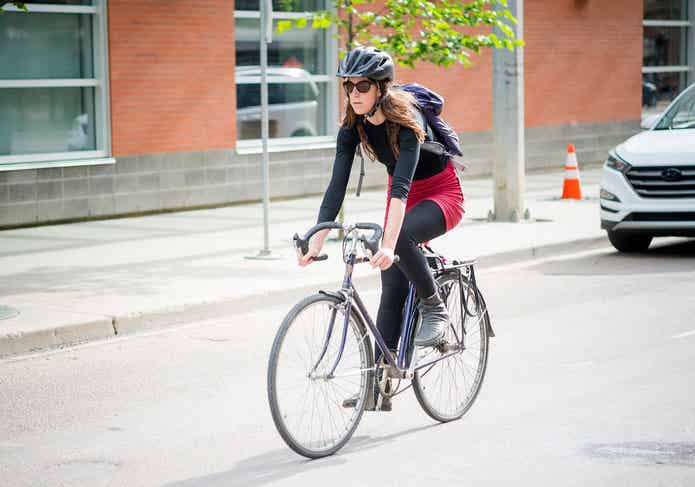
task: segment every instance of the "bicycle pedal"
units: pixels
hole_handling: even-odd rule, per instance
[[[387,412],[391,412],[392,410],[392,405],[391,398],[389,397],[383,397],[381,401],[377,410],[380,411]]]
[[[342,404],[342,408],[351,409],[357,407],[358,402],[360,398],[356,395],[351,397],[344,400]],[[373,399],[373,394],[371,400],[368,395],[366,402],[365,400],[365,404],[364,411],[372,411],[379,410],[379,405],[375,403]]]
[[[376,402],[375,407],[373,410],[377,411],[381,411],[388,412],[392,410],[392,402],[390,396],[386,396],[380,393],[379,392],[379,396]]]
[[[343,400],[342,405],[343,408],[354,408],[356,407],[359,400],[359,396],[355,395]]]

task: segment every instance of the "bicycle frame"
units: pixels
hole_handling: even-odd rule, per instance
[[[337,306],[345,306],[345,314],[338,355],[325,378],[333,378],[342,357],[347,337],[350,315],[353,303],[372,335],[385,361],[400,378],[412,378],[416,370],[431,366],[440,361],[460,352],[464,346],[463,342],[464,336],[456,337],[458,342],[455,346],[453,352],[443,354],[437,358],[422,364],[415,364],[414,356],[411,356],[411,364],[406,364],[406,354],[413,345],[411,340],[416,321],[415,294],[414,286],[410,283],[405,305],[405,311],[401,328],[400,345],[397,355],[392,354],[380,333],[352,281],[352,274],[356,263],[368,262],[368,258],[358,258],[356,252],[357,243],[359,239],[354,238],[346,260],[346,268],[341,290],[336,293],[320,291],[324,294],[338,298],[341,303]],[[330,341],[335,330],[335,322],[337,315],[338,307],[332,310],[322,350],[316,362],[309,375],[313,375],[325,357]],[[461,306],[466,308],[467,296],[461,296]],[[463,319],[471,313],[465,308]],[[375,370],[376,365],[369,370]]]

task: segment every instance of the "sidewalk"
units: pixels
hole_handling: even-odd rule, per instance
[[[334,241],[325,246],[330,260],[299,269],[291,245],[291,235],[304,232],[315,223],[320,197],[271,203],[271,249],[281,260],[248,260],[244,257],[257,254],[263,243],[262,205],[256,204],[160,215],[13,230],[0,232],[0,305],[17,309],[20,315],[0,320],[0,356],[106,337],[216,315],[252,309],[273,299],[297,298],[322,286],[333,288],[340,284],[343,267],[339,249]],[[581,201],[560,201],[563,171],[528,176],[526,203],[535,221],[520,223],[489,223],[484,220],[492,205],[492,184],[490,179],[464,181],[467,214],[461,226],[431,244],[436,250],[453,257],[479,256],[482,266],[528,258],[540,252],[565,251],[601,241],[606,234],[599,229],[598,198],[599,168],[582,172],[583,191],[589,199]],[[367,191],[358,199],[351,191],[346,199],[346,221],[383,221],[384,191]],[[378,283],[378,273],[367,266],[357,266],[355,278]]]

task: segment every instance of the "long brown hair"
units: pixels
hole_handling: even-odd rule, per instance
[[[386,118],[385,122],[388,140],[396,160],[399,155],[398,137],[401,127],[406,127],[412,129],[421,144],[425,139],[425,132],[413,114],[416,104],[414,97],[408,93],[392,86],[392,82],[388,80],[381,80],[376,82],[378,90],[383,95],[380,107]],[[363,147],[369,157],[374,160],[377,158],[374,150],[369,143],[363,124],[363,116],[355,114],[347,95],[345,115],[341,126],[348,128],[356,127]]]

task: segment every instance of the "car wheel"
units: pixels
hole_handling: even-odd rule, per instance
[[[642,252],[647,250],[651,242],[653,237],[650,235],[611,231],[607,231],[609,241],[618,251],[627,253],[638,252]]]

